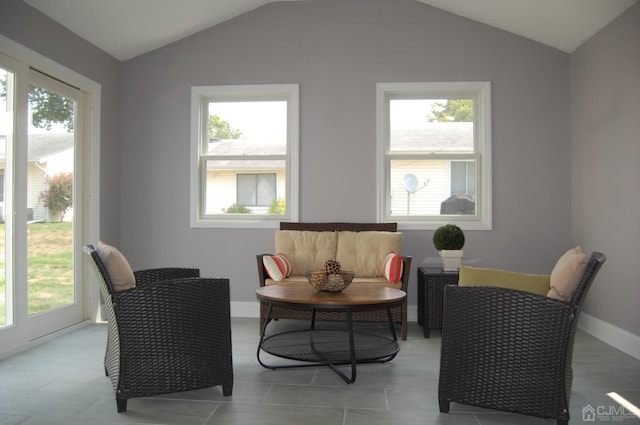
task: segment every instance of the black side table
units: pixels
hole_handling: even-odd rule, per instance
[[[450,284],[457,285],[459,275],[458,271],[444,271],[439,267],[419,267],[417,272],[418,292],[418,323],[423,326],[424,337],[429,338],[431,329],[441,329],[442,325],[442,313],[444,286]]]

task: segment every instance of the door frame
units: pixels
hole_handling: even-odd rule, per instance
[[[45,74],[78,88],[85,95],[85,106],[82,112],[86,121],[84,136],[86,141],[81,165],[86,171],[82,192],[77,194],[79,200],[84,206],[84,214],[74,218],[82,230],[77,246],[99,240],[100,208],[100,125],[101,85],[85,76],[62,65],[0,34],[0,53],[22,64],[20,74],[16,75],[18,90],[28,91],[29,74],[27,68],[33,68]],[[84,287],[84,299],[78,301],[84,304],[84,321],[77,325],[55,331],[37,338],[28,338],[28,328],[24,322],[27,318],[26,305],[23,313],[14,311],[15,319],[13,324],[0,329],[0,359],[89,323],[97,321],[99,317],[100,301],[99,292],[95,276],[88,262],[82,260],[74,262],[80,269],[75,272],[76,278],[82,279]],[[27,136],[26,131],[27,105],[24,101],[16,111],[16,121],[21,122],[20,128],[13,129],[17,144],[26,145]],[[20,216],[26,214],[26,205],[15,205],[10,214]],[[26,281],[23,285],[19,284],[13,289],[26,292]],[[19,228],[24,225],[18,224],[17,233],[26,235],[26,229]],[[19,252],[22,247],[16,245],[14,240],[12,248]],[[74,257],[81,258],[82,252],[74,252]],[[17,295],[26,300],[26,293]],[[26,240],[20,243],[26,244]]]

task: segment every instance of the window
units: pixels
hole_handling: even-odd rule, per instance
[[[491,177],[490,82],[453,82],[449,83],[379,83],[377,89],[378,151],[378,221],[397,221],[402,229],[434,229],[443,224],[454,223],[466,229],[491,229]]]
[[[451,161],[451,188],[450,195],[467,194],[473,197],[475,196],[475,161]]]
[[[238,204],[250,207],[268,207],[274,203],[277,199],[277,190],[276,186],[277,174],[237,174],[237,185],[238,191],[237,196]]]
[[[248,85],[244,86],[201,86],[192,88],[192,114],[191,223],[193,227],[277,227],[280,221],[297,221],[298,187],[298,85]]]

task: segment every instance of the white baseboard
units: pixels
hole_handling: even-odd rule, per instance
[[[578,328],[586,332],[612,346],[637,359],[640,359],[640,336],[634,334],[595,317],[585,313],[581,313]]]
[[[259,302],[231,302],[231,317],[254,318],[259,318]],[[417,321],[417,305],[408,305],[407,313],[408,321]]]

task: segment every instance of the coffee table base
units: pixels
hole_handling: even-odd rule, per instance
[[[264,367],[270,369],[328,366],[347,383],[353,383],[356,379],[356,365],[366,363],[382,363],[390,361],[397,355],[399,348],[393,322],[389,321],[393,338],[353,330],[353,326],[350,309],[347,309],[347,329],[315,329],[315,324],[313,319],[310,329],[292,330],[266,336],[267,321],[263,330],[257,353],[258,362]],[[291,364],[273,365],[263,362],[260,357],[261,351],[281,358],[303,362],[308,364]],[[351,377],[346,375],[335,366],[351,365]]]

